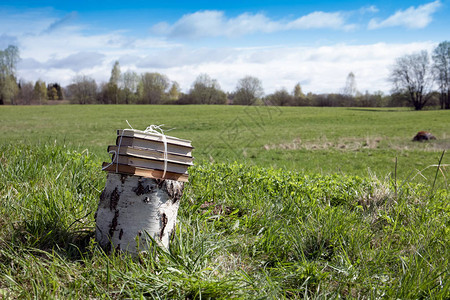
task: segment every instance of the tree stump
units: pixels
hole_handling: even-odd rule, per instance
[[[113,173],[108,173],[105,187],[101,195],[97,211],[95,215],[96,223],[96,239],[100,246],[108,251],[113,249],[123,251],[133,255],[149,249],[149,235],[160,245],[168,249],[171,235],[174,231],[180,199],[183,193],[184,183],[178,181],[147,178],[138,176]]]

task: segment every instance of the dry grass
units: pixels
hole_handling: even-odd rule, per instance
[[[382,206],[386,204],[389,205],[393,200],[394,202],[396,196],[394,192],[388,183],[388,179],[381,181],[377,178],[373,174],[371,177],[370,184],[372,188],[370,190],[366,190],[364,194],[361,195],[357,201],[360,206],[366,211],[374,211]]]
[[[379,148],[379,144],[383,139],[380,137],[352,138],[341,138],[336,141],[328,140],[326,136],[322,136],[319,140],[309,141],[304,141],[300,138],[296,138],[290,142],[277,144],[268,144],[264,145],[264,149],[267,150],[279,149],[284,150],[297,150],[301,149],[306,150],[324,150],[333,149],[349,151],[356,151],[360,149],[374,149]]]
[[[358,151],[364,149],[371,149],[394,150],[398,151],[419,149],[423,151],[432,152],[437,152],[450,149],[450,140],[445,136],[439,140],[428,142],[413,142],[410,140],[403,140],[378,136],[370,136],[363,138],[347,137],[334,140],[329,140],[325,135],[319,139],[315,140],[303,140],[298,137],[289,142],[287,142],[276,144],[266,144],[262,147],[266,150],[329,150],[331,149],[343,151]]]

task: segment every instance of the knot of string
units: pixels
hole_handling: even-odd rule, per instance
[[[166,174],[167,168],[168,155],[167,146],[167,141],[165,133],[164,135],[164,130],[160,127],[164,126],[163,124],[161,125],[151,125],[147,127],[144,131],[144,133],[151,133],[160,136],[164,145],[164,169],[162,177],[164,179]]]

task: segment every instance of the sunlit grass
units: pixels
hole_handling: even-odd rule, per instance
[[[135,260],[120,254],[106,255],[96,244],[93,237],[95,228],[94,215],[106,175],[100,171],[102,157],[98,154],[50,143],[39,145],[0,145],[0,298],[148,298],[152,299],[259,298],[394,298],[398,299],[427,298],[444,299],[450,296],[449,260],[450,254],[448,225],[450,221],[449,191],[443,183],[433,188],[433,176],[422,184],[388,178],[378,179],[374,176],[342,175],[289,171],[237,163],[199,163],[193,168],[181,202],[176,233],[168,252],[157,249]]]
[[[135,129],[144,129],[151,124],[165,124],[166,129],[175,128],[169,134],[182,138],[190,139],[195,147],[194,154],[197,163],[202,162],[231,163],[235,161],[258,166],[281,168],[288,170],[326,174],[341,173],[351,175],[368,176],[371,172],[382,179],[394,172],[397,157],[397,178],[407,179],[410,175],[436,163],[444,149],[450,149],[450,110],[416,111],[401,109],[373,109],[314,107],[216,106],[190,105],[186,106],[126,105],[61,105],[63,106],[0,107],[0,144],[16,143],[35,144],[54,143],[69,146],[81,151],[85,149],[105,160],[109,159],[106,146],[115,142],[116,129],[127,128],[126,119]],[[438,139],[429,143],[417,143],[410,141],[419,130],[431,131]],[[422,174],[428,179],[435,175],[428,169]],[[446,156],[442,164],[450,164]],[[419,176],[414,180],[421,181],[423,176]]]

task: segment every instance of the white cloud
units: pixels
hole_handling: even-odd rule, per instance
[[[10,45],[16,45],[18,41],[17,38],[18,37],[8,35],[4,33],[0,35],[0,49],[2,49],[6,48]]]
[[[55,22],[57,22],[58,18],[53,17],[51,9],[36,9],[29,11],[25,11],[11,10],[0,8],[0,32],[6,32],[10,35],[14,36],[21,35],[31,35],[38,34],[43,31],[47,29]]]
[[[43,32],[45,33],[49,33],[65,26],[77,17],[77,13],[75,12],[71,12],[62,18],[55,21],[48,26],[48,28]]]
[[[367,45],[338,45],[319,47],[273,47],[265,49],[240,49],[238,53],[233,54],[233,60],[225,62],[218,61],[195,65],[189,68],[190,72],[186,78],[181,67],[170,68],[164,71],[171,78],[178,80],[182,83],[191,83],[199,73],[207,73],[216,78],[224,89],[230,91],[234,90],[237,80],[248,74],[254,75],[262,80],[266,93],[270,93],[283,87],[290,91],[297,82],[301,82],[304,92],[326,93],[339,92],[344,85],[348,72],[353,72],[356,76],[358,87],[362,92],[366,90],[373,92],[378,90],[389,92],[391,85],[387,80],[389,73],[389,68],[394,62],[395,58],[405,54],[425,49],[430,51],[436,44],[429,43],[390,44],[378,43]]]
[[[379,12],[379,10],[376,6],[372,5],[371,6],[367,6],[360,8],[358,12],[361,14],[371,13],[375,13]]]
[[[292,21],[275,21],[260,13],[256,14],[245,13],[233,18],[226,18],[223,11],[200,11],[192,14],[185,15],[172,25],[165,22],[159,23],[152,27],[152,32],[162,35],[167,35],[173,37],[198,38],[203,37],[216,37],[221,36],[232,37],[241,36],[258,32],[267,33],[290,30],[319,29],[326,29],[348,30],[353,29],[355,25],[346,23],[346,18],[343,13],[337,12],[330,13],[318,11],[298,18]]]
[[[225,63],[240,52],[236,49],[229,49],[223,48],[219,49],[203,48],[195,48],[193,49],[181,46],[168,49],[163,49],[160,51],[154,51],[150,54],[143,57],[135,57],[134,64],[137,68],[152,68],[165,69],[180,66],[191,66],[213,62],[221,62]]]
[[[323,28],[334,29],[350,30],[355,28],[355,24],[346,24],[345,18],[343,14],[339,12],[329,13],[318,11],[319,12],[314,12],[307,15],[299,18],[282,26],[283,29],[319,29]]]
[[[372,92],[379,90],[386,92],[390,91],[391,85],[387,80],[389,73],[389,67],[393,64],[396,57],[425,49],[429,51],[435,47],[434,43],[388,44],[382,43],[366,45],[348,45],[342,44],[319,47],[278,47],[256,48],[199,49],[177,48],[165,57],[163,53],[150,57],[144,56],[135,58],[135,61],[149,62],[149,65],[141,64],[136,64],[138,72],[155,71],[166,74],[170,79],[178,82],[184,91],[188,91],[192,83],[199,74],[206,73],[217,80],[225,91],[233,91],[239,79],[249,74],[260,78],[267,94],[283,87],[290,91],[296,83],[301,82],[304,92],[325,93],[339,92],[343,88],[348,73],[353,72],[356,76],[356,81],[361,92],[367,90]],[[169,57],[176,63],[164,65],[157,65],[158,58],[164,61]],[[205,61],[198,57],[209,57]],[[185,59],[191,56],[191,60]]]
[[[222,11],[200,11],[192,14],[185,15],[172,25],[164,22],[156,25],[152,27],[152,31],[159,34],[175,37],[184,37],[191,38],[210,37],[225,36],[230,37],[243,35],[259,31],[264,32],[272,32],[276,30],[278,26],[275,22],[271,22],[268,18],[261,14],[257,14],[253,15],[248,13],[242,14],[235,18],[227,19]]]
[[[416,8],[412,6],[405,10],[400,10],[391,16],[384,20],[380,21],[376,19],[371,19],[368,25],[368,29],[375,29],[387,27],[403,26],[407,28],[416,29],[425,28],[432,20],[432,14],[436,12],[441,5],[440,1],[438,0],[433,2],[432,2],[419,6]]]
[[[68,69],[73,71],[78,72],[82,70],[89,70],[97,66],[102,65],[103,60],[106,56],[104,54],[96,52],[79,52],[67,56],[60,59],[50,59],[44,62],[40,62],[39,65],[35,64],[33,68],[54,69]]]
[[[77,52],[79,53],[72,54],[66,57],[61,59],[51,60],[46,62],[45,64],[47,68],[66,69],[70,69],[76,72],[83,70],[88,70],[102,64],[105,55],[97,52]]]
[[[251,48],[207,48],[193,48],[177,45],[171,47],[167,45],[163,48],[123,48],[105,47],[97,50],[97,37],[83,37],[85,43],[95,47],[82,51],[78,48],[72,54],[67,47],[53,48],[53,53],[37,58],[33,53],[43,51],[37,44],[29,48],[18,69],[19,78],[35,81],[40,78],[48,82],[58,82],[64,86],[70,83],[73,77],[79,72],[92,77],[99,83],[107,81],[114,61],[119,60],[122,71],[133,70],[139,73],[150,72],[159,72],[178,82],[183,90],[187,92],[198,75],[205,72],[217,80],[225,91],[233,91],[238,80],[247,75],[252,75],[261,79],[267,94],[283,87],[290,91],[296,83],[301,82],[304,92],[324,93],[339,92],[344,85],[346,77],[350,71],[355,74],[358,87],[361,92],[381,90],[388,93],[392,85],[387,81],[390,66],[394,63],[395,58],[405,54],[423,50],[431,51],[436,45],[432,42],[400,44],[388,44],[380,43],[365,45],[349,45],[341,44],[318,47],[284,47],[286,46]],[[107,37],[101,36],[101,40],[107,40]]]
[[[396,57],[420,50],[432,50],[435,44],[431,42],[400,44],[373,43],[366,45],[354,45],[338,44],[327,46],[309,46],[299,47],[282,45],[266,47],[243,48],[236,46],[221,46],[204,44],[200,47],[180,44],[160,37],[137,37],[125,31],[115,31],[95,34],[77,24],[66,24],[72,17],[53,18],[48,16],[33,20],[31,12],[21,16],[16,14],[10,25],[0,22],[0,36],[10,41],[17,41],[22,61],[18,67],[18,77],[32,81],[39,79],[49,82],[56,82],[67,86],[78,72],[93,77],[98,83],[108,81],[114,61],[119,60],[122,71],[133,70],[138,73],[151,72],[159,72],[178,82],[184,91],[188,91],[198,74],[205,73],[218,80],[224,90],[233,91],[238,80],[247,75],[252,75],[261,79],[267,94],[284,87],[290,91],[298,81],[305,92],[324,93],[340,91],[349,72],[355,73],[358,87],[361,91],[389,91],[391,87],[388,81],[389,69]],[[189,34],[196,36],[220,34],[227,36],[235,36],[248,33],[317,28],[327,28],[347,30],[352,28],[343,13],[316,12],[291,20],[274,21],[261,14],[242,14],[234,18],[226,18],[223,12],[209,11],[186,16],[173,25],[161,24],[158,27],[161,32],[167,34]],[[21,26],[20,30],[8,31],[11,24]],[[50,28],[55,28],[52,32],[45,32]],[[208,31],[201,33],[205,26]]]

